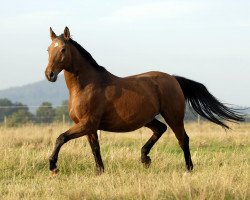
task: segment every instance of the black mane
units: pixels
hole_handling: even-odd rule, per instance
[[[97,69],[99,71],[105,71],[106,69],[102,66],[99,65],[88,51],[87,51],[78,43],[72,39],[70,38],[68,42],[69,42],[70,43],[79,51],[81,55],[89,61],[91,65],[95,67],[95,69]],[[65,42],[67,42],[67,41],[64,40],[63,34],[59,36],[59,39],[63,40]]]

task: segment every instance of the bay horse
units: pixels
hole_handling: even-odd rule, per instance
[[[87,136],[90,145],[95,159],[96,167],[96,172],[99,174],[104,171],[104,167],[100,152],[97,130],[101,130],[113,132],[126,132],[135,130],[144,126],[152,130],[153,134],[141,149],[141,161],[147,168],[152,161],[148,155],[153,146],[167,129],[166,125],[155,118],[157,114],[161,114],[165,121],[173,131],[183,151],[187,170],[191,171],[193,168],[189,147],[189,138],[184,128],[184,121],[185,107],[186,101],[200,115],[208,120],[225,128],[229,128],[223,120],[239,122],[244,120],[243,116],[237,111],[224,105],[211,94],[203,84],[182,77],[170,75],[166,73],[154,71],[140,74],[123,78],[115,76],[97,63],[91,55],[79,44],[71,38],[69,29],[65,26],[64,33],[57,36],[50,27],[50,37],[52,42],[48,48],[49,57],[45,75],[49,81],[55,82],[59,73],[64,69],[64,75],[67,87],[69,91],[69,115],[75,124],[70,129],[63,133],[57,138],[53,152],[49,159],[49,167],[52,174],[57,174],[59,171],[56,165],[60,149],[67,141],[83,136]]]

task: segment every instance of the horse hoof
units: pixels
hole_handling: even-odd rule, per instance
[[[149,168],[151,164],[151,159],[148,155],[143,162],[143,164],[145,168]]]
[[[96,169],[96,175],[99,176],[104,173],[104,169],[100,168],[102,169]]]
[[[103,171],[96,171],[95,175],[96,174],[98,176],[102,175],[103,173]]]
[[[186,169],[189,173],[191,173],[193,169],[193,165],[188,166],[187,164]]]
[[[50,176],[51,178],[56,177],[59,172],[59,169],[57,168],[52,170],[51,169]]]

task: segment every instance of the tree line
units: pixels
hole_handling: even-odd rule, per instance
[[[71,120],[68,113],[68,102],[67,100],[63,101],[61,105],[54,108],[50,102],[44,102],[33,112],[30,111],[28,106],[22,103],[18,102],[14,103],[12,102],[8,99],[4,98],[5,99],[0,99],[0,124],[4,124],[8,126],[16,126],[21,124],[32,123],[42,123],[47,124],[55,122],[65,122],[70,124]],[[195,121],[204,120],[203,118],[199,118],[197,114],[198,113],[193,112],[192,109],[187,106],[186,111],[185,117],[185,121]],[[163,121],[164,122],[161,116],[157,116],[158,119]],[[246,121],[250,121],[250,118],[247,118]]]
[[[22,124],[31,123],[42,123],[63,122],[61,121],[67,122],[71,122],[68,112],[68,102],[67,100],[63,101],[61,105],[57,107],[54,108],[50,102],[44,102],[39,106],[38,107],[34,113],[30,111],[28,106],[22,103],[18,102],[14,103],[8,99],[4,98],[5,99],[0,99],[0,123],[5,123],[5,125],[10,126],[14,126]]]

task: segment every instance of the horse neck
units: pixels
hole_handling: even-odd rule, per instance
[[[78,91],[82,90],[86,86],[90,84],[96,84],[102,80],[102,79],[106,78],[111,75],[111,74],[104,70],[105,71],[98,71],[95,67],[91,65],[91,63],[87,61],[87,59],[82,56],[75,47],[71,46],[71,59],[72,61],[70,65],[69,69],[64,70],[64,73],[66,84],[69,90],[70,94],[75,91],[77,92]]]

